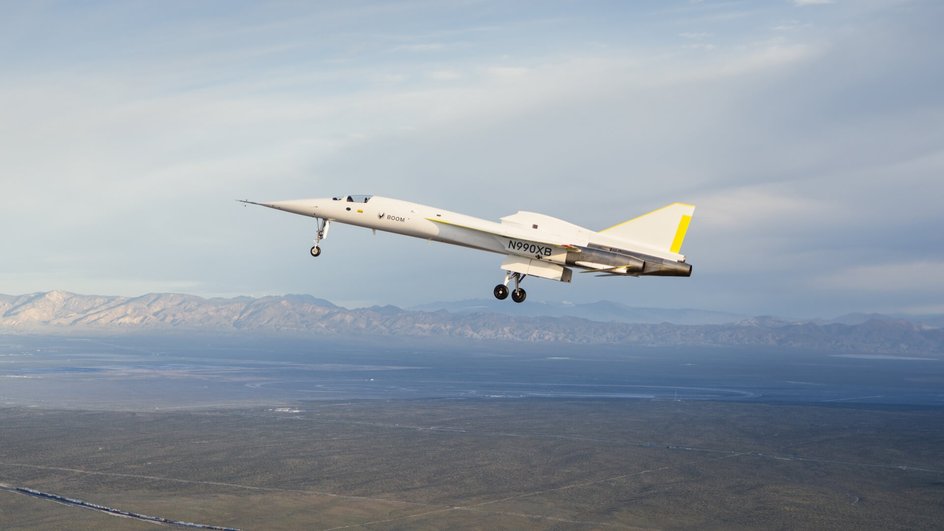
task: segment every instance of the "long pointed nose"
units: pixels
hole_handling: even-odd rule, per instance
[[[245,202],[296,214],[313,217],[317,215],[319,201],[316,199],[298,199],[296,200],[290,200],[267,202],[257,202],[245,201]]]

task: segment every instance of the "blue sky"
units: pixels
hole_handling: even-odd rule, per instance
[[[521,209],[550,214],[590,228],[602,228],[676,200],[698,205],[683,251],[695,267],[692,279],[618,279],[578,275],[572,285],[529,279],[529,300],[586,302],[605,298],[639,306],[686,307],[793,316],[830,316],[852,311],[944,312],[944,242],[940,202],[944,194],[944,71],[940,62],[942,2],[897,0],[746,2],[647,2],[0,2],[0,143],[0,293],[17,294],[58,289],[87,293],[135,295],[163,290],[214,296],[308,293],[347,305],[396,304],[487,297],[502,276],[497,255],[335,225],[318,260],[307,257],[314,220],[235,204],[234,198],[265,200],[373,192],[494,219]]]

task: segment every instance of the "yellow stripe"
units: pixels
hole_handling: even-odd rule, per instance
[[[670,250],[674,253],[679,253],[692,217],[691,215],[683,215],[681,219]]]
[[[656,213],[662,210],[678,205],[684,207],[689,207],[694,208],[694,205],[679,202],[675,202],[668,205],[659,208],[650,212],[645,213],[628,220],[621,222],[609,227],[600,230],[599,232],[603,232],[610,231],[622,226],[636,221]]]

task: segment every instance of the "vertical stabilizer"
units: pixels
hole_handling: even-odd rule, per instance
[[[635,218],[599,231],[611,237],[638,243],[656,249],[678,254],[681,249],[687,230],[695,209],[694,205],[679,203],[674,203]]]

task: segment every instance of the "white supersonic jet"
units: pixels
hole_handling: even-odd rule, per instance
[[[371,195],[348,195],[346,196],[266,202],[239,201],[315,218],[317,222],[317,233],[310,253],[314,258],[321,254],[320,241],[326,237],[331,221],[483,250],[505,255],[500,267],[506,272],[504,281],[493,288],[494,297],[504,300],[509,294],[516,303],[525,301],[526,293],[519,285],[527,275],[565,282],[572,281],[572,267],[603,276],[691,276],[692,267],[680,252],[695,207],[689,204],[675,203],[599,231],[593,231],[547,215],[521,211],[495,222],[411,202]],[[510,282],[514,282],[514,290],[509,290]]]

